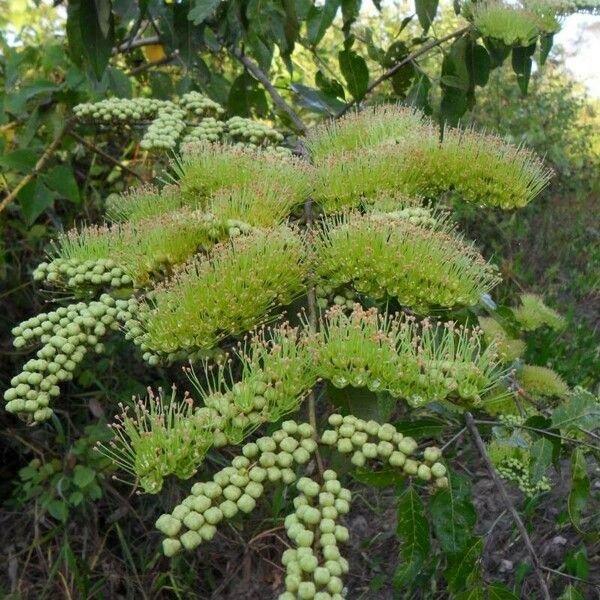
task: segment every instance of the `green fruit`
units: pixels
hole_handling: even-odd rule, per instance
[[[245,489],[245,493],[254,498],[257,499],[263,494],[264,488],[262,484],[257,482],[251,481],[246,485]]]
[[[180,536],[181,543],[186,550],[190,551],[194,549],[202,543],[202,537],[195,531],[188,531]]]
[[[398,445],[398,449],[403,453],[408,456],[412,454],[417,448],[418,444],[413,438],[409,437],[404,437]]]
[[[166,539],[162,541],[163,553],[168,557],[172,557],[180,550],[182,545],[180,541],[175,539]]]
[[[445,466],[441,463],[436,463],[431,466],[431,474],[436,478],[440,478],[445,476],[447,472],[447,470]]]
[[[418,471],[419,464],[415,461],[411,459],[407,459],[404,464],[403,467],[404,472],[408,474],[409,475],[416,475]]]
[[[155,523],[155,527],[160,531],[166,535],[170,537],[174,537],[178,534],[181,527],[181,521],[168,514],[164,514],[159,517]]]
[[[427,481],[431,480],[432,477],[432,473],[430,469],[427,465],[423,464],[422,464],[418,466],[417,474],[418,478],[422,480]]]
[[[335,526],[336,526],[334,521],[330,519],[322,519],[319,524],[319,529],[324,533],[333,533],[335,530]]]
[[[198,531],[203,540],[208,541],[212,540],[216,533],[216,526],[206,523]]]
[[[337,445],[337,449],[339,453],[345,454],[352,453],[354,449],[351,440],[347,438],[342,438],[338,440]]]
[[[313,574],[313,578],[316,584],[320,586],[325,586],[330,581],[331,575],[328,569],[324,567],[317,567]]]
[[[332,576],[340,576],[342,573],[342,569],[340,563],[336,560],[327,560],[324,565]]]
[[[342,424],[343,420],[343,419],[342,415],[337,414],[333,414],[329,416],[328,421],[331,426],[338,427]]]
[[[406,461],[406,457],[403,453],[398,451],[393,451],[388,460],[391,466],[396,467],[402,467]]]
[[[438,447],[433,446],[425,448],[423,455],[425,461],[432,463],[438,461],[442,454],[441,450]]]
[[[247,494],[244,494],[238,499],[237,504],[240,510],[246,514],[251,512],[255,508],[256,504],[256,500],[251,496]]]
[[[203,495],[199,495],[194,498],[192,506],[195,511],[199,513],[203,513],[208,510],[211,506],[212,502],[209,498]]]
[[[322,547],[322,554],[326,561],[338,560],[340,557],[339,548],[335,545],[327,545]]]
[[[313,543],[314,539],[314,533],[311,531],[305,529],[300,531],[294,538],[296,545],[302,547],[311,547]]]
[[[332,576],[327,585],[327,588],[330,593],[341,593],[343,589],[343,583],[340,578],[336,576]]]
[[[248,475],[251,480],[259,483],[263,482],[267,476],[267,471],[259,466],[255,466],[250,469]]]
[[[323,476],[324,481],[330,481],[337,480],[337,473],[333,470],[329,469],[324,471]]]
[[[325,430],[321,437],[321,443],[331,446],[335,444],[338,439],[338,433],[334,430]]]
[[[377,445],[373,443],[367,443],[362,446],[362,451],[364,455],[367,459],[373,459],[377,457],[378,451]]]
[[[230,519],[234,517],[238,512],[238,508],[237,503],[233,501],[228,499],[223,502],[219,505],[219,508],[223,514],[224,518]]]
[[[310,506],[306,506],[306,509],[301,519],[306,523],[310,525],[315,525],[320,522],[321,518],[321,512],[316,508]]]
[[[316,591],[314,583],[312,582],[303,581],[299,584],[298,591],[298,597],[302,600],[310,600],[314,598]]]

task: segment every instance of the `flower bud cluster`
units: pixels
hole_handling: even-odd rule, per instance
[[[174,150],[177,145],[179,137],[186,126],[185,117],[185,112],[169,101],[158,111],[158,115],[152,122],[148,128],[140,143],[140,147],[145,150]]]
[[[286,486],[297,480],[293,465],[306,463],[317,446],[313,438],[314,432],[309,424],[284,421],[280,430],[242,446],[242,454],[233,459],[231,465],[217,472],[210,481],[197,483],[192,486],[192,493],[169,514],[163,514],[156,522],[156,527],[167,537],[163,542],[163,550],[166,556],[172,556],[183,549],[191,551],[204,542],[212,540],[216,532],[216,526],[225,519],[230,519],[239,513],[250,513],[255,507],[258,499],[263,495],[265,483],[282,481]]]
[[[196,91],[192,91],[182,95],[181,99],[179,101],[179,106],[189,113],[196,116],[205,118],[208,117],[215,119],[223,115],[225,111],[220,104],[212,100],[202,93]]]
[[[105,258],[83,260],[75,258],[57,258],[49,262],[41,262],[33,273],[33,281],[43,281],[56,287],[69,288],[79,292],[84,292],[96,288],[116,288],[129,287],[133,285],[133,280],[113,259]]]
[[[419,444],[411,437],[405,436],[389,423],[380,424],[375,421],[365,421],[352,415],[343,416],[339,414],[331,414],[328,420],[333,429],[324,431],[319,442],[336,448],[339,453],[351,455],[351,463],[358,467],[362,467],[374,461],[399,469],[408,476],[414,476],[424,481],[432,481],[437,488],[448,487],[447,469],[440,461],[442,454],[441,450],[433,445],[424,449],[421,460],[414,456]]]
[[[149,119],[154,118],[159,110],[165,105],[165,101],[149,98],[137,98],[133,99],[119,98],[110,98],[94,103],[83,103],[75,106],[73,110],[76,117],[81,120],[90,121],[100,125],[108,125],[112,126],[121,125],[125,123],[130,124]]]
[[[226,130],[225,125],[223,122],[211,117],[206,117],[196,126],[189,129],[188,131],[182,139],[182,144],[189,144],[207,142],[217,142],[222,140]]]
[[[336,472],[329,469],[323,473],[323,485],[307,477],[300,478],[297,483],[298,495],[294,500],[294,512],[285,518],[286,533],[296,547],[284,551],[281,562],[286,568],[285,586],[286,591],[279,596],[277,600],[340,600],[346,596],[341,576],[349,571],[349,562],[341,556],[338,545],[349,540],[349,530],[339,523],[339,518],[350,511],[351,491],[341,486]]]
[[[233,116],[226,123],[229,138],[236,142],[249,143],[256,146],[276,145],[282,142],[284,138],[282,134],[262,123],[238,116]]]
[[[120,322],[130,317],[128,301],[114,299],[107,294],[103,294],[98,301],[94,301],[88,304],[82,302],[59,308],[49,313],[42,313],[22,323],[13,329],[15,347],[20,348],[39,341],[44,345],[38,350],[36,359],[29,360],[23,367],[23,371],[11,380],[11,388],[5,391],[6,410],[40,422],[50,418],[53,412],[49,405],[52,398],[60,396],[59,384],[72,379],[75,370],[90,348],[99,353],[104,349],[100,340],[110,331],[118,329]]]

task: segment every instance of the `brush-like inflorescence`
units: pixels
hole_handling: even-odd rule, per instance
[[[519,383],[525,390],[529,394],[535,398],[544,397],[554,397],[563,398],[567,396],[569,392],[569,388],[565,381],[552,369],[545,367],[533,365],[524,365],[517,373],[517,379]]]
[[[183,196],[175,185],[166,185],[162,189],[152,186],[144,185],[127,191],[121,194],[113,194],[106,199],[106,215],[108,220],[114,223],[128,221],[132,223],[149,220],[158,216],[178,210],[187,205]],[[198,207],[193,203],[188,203],[187,206],[193,209]]]
[[[481,257],[475,249],[453,233],[417,226],[402,218],[395,218],[388,214],[352,214],[324,221],[316,237],[315,260],[314,270],[321,283],[334,289],[350,285],[359,293],[378,300],[396,298],[400,304],[410,307],[419,312],[425,312],[434,307],[447,307],[478,304],[481,294],[488,292],[500,281],[495,269]]]
[[[100,353],[103,349],[101,341],[108,332],[119,328],[119,323],[131,318],[128,301],[114,299],[105,293],[99,300],[87,304],[83,302],[59,308],[49,313],[42,313],[22,323],[13,329],[15,347],[20,348],[30,344],[44,344],[37,352],[37,358],[29,360],[24,366],[22,372],[11,380],[11,387],[4,394],[7,412],[19,414],[25,419],[40,422],[50,418],[53,412],[49,405],[52,398],[60,396],[59,384],[72,379],[74,370],[83,359],[90,348]]]
[[[34,280],[43,280],[52,285],[74,289],[94,287],[124,287],[133,285],[139,287],[147,285],[153,277],[167,275],[172,267],[186,261],[199,250],[209,248],[217,241],[225,239],[230,234],[239,234],[239,224],[225,221],[217,221],[213,215],[184,208],[135,223],[128,222],[107,227],[90,226],[79,231],[73,230],[58,238],[54,246],[53,259],[49,262],[40,264],[34,273]]]
[[[242,374],[236,383],[231,360],[226,357],[214,367],[204,364],[204,385],[191,367],[186,369],[192,382],[212,416],[218,420],[220,429],[230,443],[238,443],[258,426],[266,422],[276,422],[288,413],[296,411],[316,380],[315,370],[304,338],[299,329],[285,324],[272,328],[260,328],[247,338],[244,344],[239,344],[235,352],[236,368]]]
[[[216,424],[206,412],[194,412],[193,400],[186,394],[181,401],[177,401],[174,387],[170,398],[166,399],[162,390],[155,395],[150,388],[145,401],[133,399],[132,406],[124,406],[120,402],[121,413],[110,426],[114,433],[113,439],[106,443],[98,443],[97,450],[108,457],[139,484],[146,493],[158,493],[162,487],[164,478],[172,474],[181,479],[187,479],[195,474],[205,455],[214,442]]]
[[[227,336],[243,334],[265,319],[272,308],[289,303],[302,292],[307,271],[303,238],[294,230],[284,226],[268,230],[257,230],[246,236],[240,236],[216,247],[209,257],[197,257],[171,279],[153,291],[151,299],[141,303],[138,323],[129,325],[130,335],[146,352],[167,353],[182,350],[210,349]]]
[[[472,10],[473,21],[475,26],[484,37],[496,39],[501,41],[508,46],[528,46],[533,43],[538,36],[542,34],[555,33],[560,27],[556,17],[556,12],[553,6],[545,1],[534,0],[524,4],[502,0],[484,0],[473,5]]]
[[[479,317],[479,325],[483,332],[485,342],[489,344],[494,343],[499,357],[503,362],[508,363],[512,362],[523,355],[526,348],[525,342],[520,339],[511,338],[498,321],[490,317]]]
[[[452,323],[432,325],[427,319],[419,323],[414,317],[379,315],[375,309],[364,310],[357,304],[350,315],[346,315],[340,307],[331,308],[322,322],[322,330],[311,337],[317,376],[331,381],[334,386],[341,388],[348,386],[367,387],[372,391],[386,391],[396,397],[405,399],[413,407],[446,400],[468,405],[480,403],[482,395],[496,384],[502,376],[493,345],[485,349],[481,347],[480,331],[471,332]]]
[[[499,138],[466,130],[446,128],[441,142],[436,128],[429,120],[423,120],[406,129],[399,139],[387,138],[380,132],[379,111],[404,114],[402,109],[387,107],[361,113],[321,134],[325,143],[329,137],[340,137],[340,150],[324,155],[315,168],[314,197],[327,213],[358,206],[363,198],[372,198],[384,192],[402,192],[409,195],[420,194],[435,199],[445,192],[454,191],[468,201],[484,206],[493,206],[508,209],[524,206],[543,190],[552,174],[533,153],[523,147],[516,147]],[[358,125],[364,130],[374,129],[373,139],[383,141],[378,145],[367,145],[350,151],[356,144],[345,143],[345,137],[351,137],[352,131],[344,131]],[[313,144],[320,148],[320,137],[315,137]]]
[[[515,318],[521,327],[526,331],[532,331],[541,327],[547,326],[555,330],[562,330],[566,323],[564,318],[558,313],[546,305],[540,297],[534,294],[523,294],[521,297],[521,304],[519,307],[512,309]]]
[[[214,193],[225,188],[238,187],[242,189],[268,187],[277,181],[290,195],[288,201],[297,204],[305,200],[309,191],[309,171],[305,163],[292,157],[285,158],[271,154],[262,150],[215,144],[200,144],[194,148],[190,147],[180,160],[176,169],[181,192],[190,202],[206,203]]]
[[[344,155],[349,152],[366,149],[383,143],[392,144],[401,143],[404,138],[426,130],[429,135],[435,136],[434,130],[429,131],[430,124],[418,110],[397,105],[383,105],[375,107],[368,107],[360,112],[355,111],[347,113],[343,118],[329,121],[315,127],[308,133],[306,145],[315,164],[319,164],[328,157]]]

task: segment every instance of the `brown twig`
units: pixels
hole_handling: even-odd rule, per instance
[[[118,47],[113,48],[112,53],[113,54],[128,52],[134,49],[145,46],[158,44],[160,43],[160,39],[158,35],[155,35],[144,38],[140,38],[132,39],[119,45]]]
[[[467,25],[448,34],[438,39],[431,40],[425,44],[418,50],[410,54],[383,74],[369,85],[365,93],[366,96],[382,83],[392,77],[397,71],[417,58],[428,52],[434,48],[439,46],[445,42],[461,35],[469,30],[471,26]],[[353,99],[338,112],[335,118],[338,118],[342,116],[357,103],[357,99]]]
[[[143,72],[154,67],[160,66],[169,63],[178,57],[179,55],[178,51],[174,51],[174,52],[160,59],[153,61],[148,62],[141,65],[137,67],[131,69],[127,74],[129,76],[133,76]]]
[[[303,134],[307,133],[307,128],[295,111],[291,108],[275,88],[269,79],[259,66],[255,63],[239,49],[235,47],[230,47],[229,49],[232,55],[260,82],[269,94],[276,105],[279,109],[286,113],[298,131]]]
[[[534,548],[528,533],[522,520],[509,497],[503,484],[496,472],[487,453],[484,443],[480,435],[471,412],[465,412],[465,424],[471,435],[475,445],[506,507],[510,513],[517,528],[522,538],[533,563],[533,567],[539,582],[540,590],[545,600],[552,600],[542,570],[542,564]]]
[[[62,128],[56,137],[48,146],[31,171],[27,175],[23,177],[13,190],[0,202],[0,214],[16,199],[20,191],[43,170],[58,148],[64,136],[70,128],[72,121],[67,119]]]
[[[95,145],[73,131],[69,131],[69,135],[90,150],[105,160],[118,167],[122,170],[137,178],[142,182],[146,181],[144,177],[99,148]]]

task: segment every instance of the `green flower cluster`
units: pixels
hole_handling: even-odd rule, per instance
[[[204,373],[207,383],[203,385],[192,368],[187,369],[191,381],[200,395],[212,418],[218,421],[220,430],[224,433],[229,443],[239,443],[253,430],[265,422],[276,422],[285,415],[298,409],[304,397],[317,381],[309,352],[298,328],[285,324],[265,331],[264,326],[252,334],[244,345],[240,345],[235,353],[241,372],[241,379],[236,382],[227,356],[217,364],[216,370],[204,363]]]
[[[551,34],[557,32],[560,27],[554,7],[545,0],[541,2],[537,0],[523,3],[508,2],[504,0],[484,0],[473,5],[469,8],[475,26],[484,37],[502,41],[505,45],[513,47],[525,47],[530,45],[542,34]]]
[[[113,424],[109,425],[114,433],[113,439],[107,443],[98,442],[96,448],[132,477],[148,493],[158,493],[163,485],[164,478],[172,474],[181,479],[187,479],[194,475],[208,450],[215,442],[215,424],[205,412],[195,414],[192,399],[186,393],[182,401],[177,401],[174,387],[170,399],[166,401],[162,390],[156,395],[149,388],[147,400],[136,400],[131,406],[125,406],[120,402],[121,414],[117,415]]]
[[[120,288],[130,286],[134,283],[130,276],[126,274],[123,268],[117,265],[115,261],[109,258],[102,258],[95,260],[89,259],[84,261],[76,258],[59,258],[39,264],[33,273],[33,281],[44,281],[53,286],[73,289],[77,295],[88,290],[103,287]]]
[[[315,240],[315,271],[321,285],[335,288],[350,285],[359,293],[375,299],[397,298],[400,303],[420,312],[426,312],[433,307],[439,306],[448,308],[459,305],[471,306],[478,303],[481,295],[488,292],[500,281],[493,266],[485,261],[472,245],[466,243],[455,233],[416,226],[403,218],[395,218],[387,214],[362,214],[355,213],[323,221]]]
[[[375,421],[365,421],[352,415],[345,416],[334,414],[327,420],[334,429],[323,431],[320,443],[334,447],[342,454],[351,455],[351,463],[358,467],[364,467],[367,461],[376,461],[400,469],[408,476],[414,476],[424,481],[433,481],[437,488],[448,487],[447,469],[440,461],[442,453],[439,448],[432,446],[425,448],[422,461],[413,456],[419,444],[413,439],[398,432],[394,426],[388,423],[380,424]]]
[[[520,339],[510,337],[506,331],[496,319],[489,317],[478,317],[479,325],[483,332],[484,341],[488,344],[494,343],[499,357],[504,363],[510,363],[522,356],[526,349],[526,345],[524,341]]]
[[[517,372],[517,380],[526,392],[535,398],[544,397],[548,397],[565,398],[569,392],[569,388],[567,384],[558,373],[551,369],[546,367],[524,364]]]
[[[212,100],[202,93],[196,91],[192,91],[187,93],[183,94],[179,102],[180,107],[193,115],[205,118],[217,118],[223,115],[225,111],[220,104]]]
[[[316,152],[313,197],[327,213],[359,206],[364,199],[377,197],[383,192],[423,195],[436,200],[445,192],[454,191],[468,201],[483,206],[495,206],[505,209],[525,206],[544,189],[552,174],[531,151],[521,147],[516,147],[497,137],[477,133],[469,129],[446,128],[441,143],[437,126],[422,116],[406,109],[388,106],[362,112],[342,120],[336,125],[317,129],[309,144]],[[386,118],[390,121],[389,132],[385,128]]]
[[[321,322],[321,331],[313,335],[309,343],[313,349],[316,373],[320,377],[331,381],[334,386],[341,388],[351,385],[355,387],[366,387],[375,392],[386,391],[396,398],[404,398],[411,406],[416,407],[435,402],[456,400],[463,404],[479,405],[482,396],[497,383],[502,374],[499,370],[494,347],[481,348],[481,336],[479,331],[471,332],[450,322],[433,326],[427,319],[419,323],[412,317],[381,315],[374,309],[365,310],[357,304],[349,316],[339,307],[332,307]]]
[[[13,329],[15,347],[20,348],[40,341],[43,345],[37,352],[37,359],[31,359],[24,366],[22,372],[11,380],[11,387],[4,394],[7,411],[38,422],[44,421],[52,416],[53,412],[49,406],[51,398],[57,398],[60,394],[59,384],[72,379],[74,370],[83,359],[90,347],[100,353],[103,349],[101,340],[108,332],[119,328],[119,321],[123,321],[131,316],[128,310],[129,302],[121,300],[116,300],[104,293],[99,300],[87,304],[82,302],[59,308],[49,313],[42,313],[22,323]]]
[[[285,421],[279,430],[268,436],[262,437],[243,446],[241,455],[234,458],[231,465],[214,474],[212,481],[195,483],[190,494],[168,514],[161,515],[155,525],[166,537],[162,545],[165,556],[172,556],[183,549],[191,551],[203,542],[212,540],[216,532],[216,526],[225,519],[230,519],[240,512],[249,513],[255,508],[257,500],[264,494],[264,483],[281,481],[288,486],[296,480],[296,474],[292,467],[295,463],[305,464],[316,449],[316,443],[313,439],[314,432],[311,426],[305,423],[299,424],[294,421]]]
[[[112,194],[106,198],[105,204],[106,210],[106,216],[109,221],[115,223],[128,221],[132,223],[148,220],[169,212],[174,212],[186,206],[193,209],[198,208],[195,204],[185,204],[182,195],[178,193],[178,188],[174,185],[166,185],[160,189],[156,187],[147,185],[142,185],[118,194]]]
[[[131,336],[144,352],[167,353],[182,350],[211,349],[222,339],[231,335],[239,335],[251,329],[263,320],[272,308],[289,303],[302,292],[307,270],[303,238],[294,230],[284,226],[267,230],[255,230],[248,235],[232,238],[230,242],[217,245],[209,257],[199,256],[168,281],[154,290],[151,300],[146,300],[139,313],[141,334]]]
[[[521,297],[521,305],[512,309],[515,318],[521,327],[526,331],[532,331],[545,325],[557,331],[564,329],[565,325],[565,319],[558,313],[546,305],[540,297],[534,294],[523,294]]]
[[[154,118],[159,110],[164,106],[165,102],[163,101],[151,98],[138,98],[134,99],[120,98],[110,98],[94,103],[84,103],[76,105],[73,110],[74,114],[78,119],[93,122],[98,125],[107,125],[116,126],[124,124],[129,124]]]
[[[262,123],[249,119],[237,116],[233,116],[226,123],[228,134],[232,141],[247,143],[258,146],[277,145],[281,143],[284,139],[282,134]]]
[[[149,126],[140,143],[140,147],[145,150],[174,150],[177,146],[180,135],[186,127],[185,116],[185,111],[179,108],[173,102],[166,102],[159,110],[157,116]]]
[[[532,476],[531,465],[532,460],[531,455],[528,449],[515,446],[504,443],[500,440],[493,440],[488,446],[488,453],[499,475],[503,478],[516,484],[517,486],[528,497],[551,490],[551,483],[547,476],[539,476],[535,478]],[[526,433],[521,434],[526,439],[530,441]]]
[[[181,194],[190,201],[206,201],[217,191],[235,188],[246,189],[253,187],[258,190],[262,187],[270,188],[275,181],[287,191],[287,203],[298,205],[306,199],[310,192],[310,167],[305,162],[293,157],[283,158],[260,149],[217,144],[205,144],[192,148],[182,156],[178,168],[179,189]]]
[[[217,142],[222,140],[226,130],[225,124],[221,121],[219,121],[212,117],[206,117],[196,126],[189,129],[182,139],[182,145],[206,142]]]
[[[109,284],[113,283],[113,273],[121,273],[121,284],[126,276],[128,284],[138,287],[146,285],[153,279],[168,274],[174,266],[185,262],[200,249],[209,249],[216,242],[240,233],[240,223],[217,221],[213,215],[184,208],[139,221],[119,223],[109,226],[92,226],[70,231],[55,242],[53,253],[56,257],[43,271],[49,270],[51,265],[71,265],[74,260],[78,264],[88,265],[92,263],[91,272],[85,267],[87,274],[75,272],[74,282],[80,282],[76,275],[82,275],[86,284],[86,277],[94,278],[94,268],[101,264],[116,264],[111,268]],[[51,283],[56,286],[63,282],[60,278],[52,276]],[[69,285],[69,279],[64,279],[65,284]],[[67,276],[71,267],[67,266]]]
[[[323,485],[307,477],[301,477],[296,484],[299,493],[294,499],[295,512],[286,517],[285,522],[286,533],[295,546],[284,551],[281,564],[286,567],[285,592],[279,595],[278,600],[314,599],[319,600],[339,600],[345,597],[343,582],[340,576],[349,571],[348,561],[340,555],[338,544],[349,540],[349,530],[337,522],[341,516],[349,512],[352,492],[342,486],[335,471],[327,469],[323,474]]]

